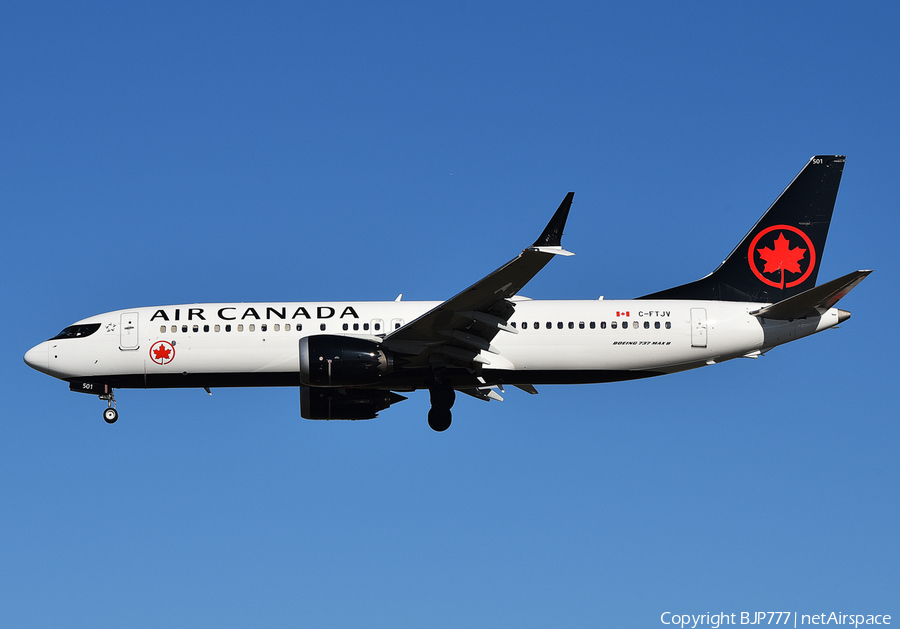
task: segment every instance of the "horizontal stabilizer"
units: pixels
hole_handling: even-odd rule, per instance
[[[872,272],[871,270],[859,270],[811,289],[789,298],[751,313],[755,316],[765,318],[777,320],[792,320],[821,315],[832,307]]]

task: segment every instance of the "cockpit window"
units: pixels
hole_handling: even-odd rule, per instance
[[[101,323],[93,323],[89,324],[85,324],[73,325],[66,328],[50,340],[77,338],[81,338],[89,336],[97,331],[100,327]]]

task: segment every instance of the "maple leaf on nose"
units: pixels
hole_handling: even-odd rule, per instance
[[[161,344],[153,350],[155,358],[161,360],[168,360],[170,356],[171,351]]]
[[[791,249],[788,241],[780,231],[778,238],[774,242],[774,248],[765,247],[757,250],[761,258],[766,262],[763,273],[771,273],[780,270],[795,273],[800,273],[801,269],[799,263],[803,258],[806,252],[806,248],[796,247]]]

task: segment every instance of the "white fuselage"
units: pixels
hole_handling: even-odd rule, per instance
[[[115,387],[254,386],[299,385],[299,339],[318,334],[357,336],[377,341],[435,307],[441,302],[390,301],[386,302],[228,303],[146,307],[111,312],[91,317],[74,324],[100,324],[98,330],[82,338],[56,338],[40,344],[26,354],[28,365],[65,381],[103,382]],[[676,372],[743,356],[754,357],[775,346],[837,325],[839,312],[833,307],[822,316],[787,322],[761,319],[749,313],[761,308],[759,303],[716,301],[590,300],[552,301],[515,298],[515,315],[509,320],[516,333],[501,331],[491,342],[498,354],[482,351],[484,384],[525,384],[603,382]],[[420,388],[413,383],[386,382],[384,388]]]

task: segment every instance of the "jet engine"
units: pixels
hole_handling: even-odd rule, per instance
[[[333,335],[316,335],[302,338],[299,342],[300,370],[300,380],[303,385],[321,387],[365,386],[379,383],[383,376],[391,372],[393,368],[392,356],[380,349],[379,343],[365,339]]]
[[[386,409],[391,405],[408,398],[389,391],[358,389],[343,389],[300,386],[300,401],[301,417],[314,420],[362,420],[375,418],[378,412]]]

